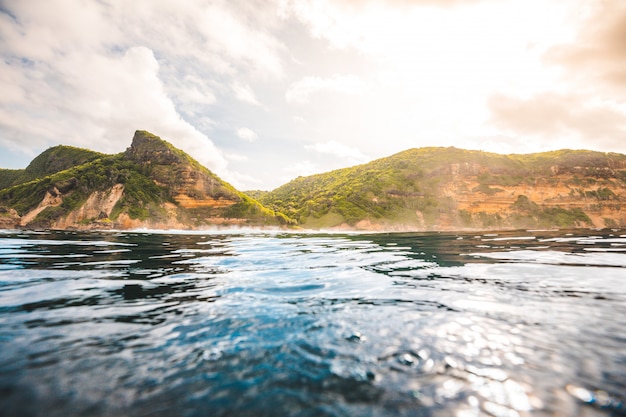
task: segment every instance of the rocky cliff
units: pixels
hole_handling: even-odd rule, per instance
[[[137,130],[129,148],[123,154],[109,155],[90,153],[77,158],[73,148],[62,147],[52,148],[33,161],[38,169],[24,170],[37,177],[27,182],[19,181],[13,170],[0,171],[0,197],[0,228],[25,227],[31,228],[82,229],[174,228],[184,229],[234,225],[267,226],[283,225],[289,222],[285,216],[275,213],[223,181],[184,152],[148,132]]]
[[[566,150],[526,155],[504,155],[451,148],[427,148],[413,149],[361,165],[307,177],[300,177],[270,192],[254,192],[256,200],[232,187],[182,151],[148,132],[137,130],[129,148],[121,154],[107,155],[69,147],[54,147],[37,157],[26,170],[0,170],[0,228],[26,227],[31,228],[87,229],[170,228],[183,229],[238,225],[257,226],[272,226],[296,223],[305,228],[325,228],[403,231],[536,228],[609,227],[626,227],[626,154]]]
[[[284,212],[305,227],[318,228],[345,228],[371,230],[438,230],[595,227],[626,227],[626,156],[621,154],[566,150],[528,155],[503,155],[452,148],[421,148],[406,151],[362,165],[307,177],[301,177],[269,193],[258,195],[265,205]]]

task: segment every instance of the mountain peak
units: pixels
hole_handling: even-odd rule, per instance
[[[24,171],[34,178],[51,174],[67,169],[73,166],[80,165],[105,155],[103,154],[86,149],[62,145],[57,145],[46,150],[39,155],[26,167]]]
[[[289,219],[268,209],[222,180],[183,151],[149,132],[140,130],[135,133],[130,147],[122,154],[106,155],[64,146],[51,148],[31,163],[28,169],[19,171],[0,170],[0,227],[16,227],[91,228],[129,228],[144,227],[167,228],[199,228],[223,225],[274,225],[287,224]],[[32,181],[15,184],[25,174],[30,174]]]
[[[141,164],[151,163],[155,164],[166,165],[179,161],[179,155],[176,155],[175,149],[168,143],[159,137],[149,132],[142,130],[137,130],[134,135],[131,145],[125,152],[125,156],[130,159]]]
[[[75,166],[80,165],[101,158],[106,155],[86,149],[63,145],[59,145],[47,149],[31,161],[31,162],[25,169],[9,170],[0,170],[0,189],[6,188],[25,183],[33,180],[37,178],[48,176]]]

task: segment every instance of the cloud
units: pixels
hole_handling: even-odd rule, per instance
[[[218,44],[218,52],[225,52],[232,61],[244,64],[255,70],[260,70],[278,77],[283,75],[283,67],[279,54],[285,49],[283,44],[276,38],[262,29],[254,28],[244,23],[246,19],[242,19],[237,15],[248,10],[244,8],[231,10],[226,7],[216,4],[201,2],[201,9],[195,26],[208,42],[204,44],[209,47],[213,44]],[[256,10],[251,10],[255,18],[260,17]]]
[[[363,162],[368,160],[368,157],[362,153],[359,149],[345,145],[335,141],[329,141],[322,143],[317,143],[313,145],[308,145],[304,147],[307,149],[312,150],[320,153],[332,155],[341,158],[349,159],[355,163]]]
[[[262,181],[259,178],[252,175],[249,175],[238,172],[231,172],[229,175],[230,179],[230,183],[239,190],[244,190],[258,189],[262,185]]]
[[[192,69],[206,67],[219,74],[233,75],[244,71],[275,77],[282,77],[284,71],[281,55],[286,51],[283,43],[268,30],[272,25],[269,14],[263,11],[263,5],[250,2],[244,6],[224,1],[189,0],[181,4],[167,1],[135,0],[131,2],[124,0],[110,0],[102,16],[116,22],[128,42],[147,46],[169,58],[175,57],[184,60],[184,64]],[[99,35],[106,36],[106,32]]]
[[[15,62],[3,65],[0,70],[2,83],[13,79],[21,89],[8,100],[0,99],[0,131],[17,146],[27,146],[63,143],[111,153],[121,151],[129,145],[135,129],[149,130],[188,152],[213,170],[222,171],[226,169],[226,160],[211,140],[183,119],[177,111],[158,76],[159,66],[152,51],[144,47],[133,47],[120,54],[58,53],[55,59],[45,63],[35,62]]]
[[[420,46],[424,41],[438,41],[437,37],[457,36],[455,26],[462,31],[470,23],[475,32],[481,33],[481,27],[474,22],[458,22],[454,13],[441,13],[462,9],[454,6],[466,5],[470,6],[489,2],[489,0],[392,0],[388,1],[376,0],[293,0],[286,12],[294,16],[307,26],[313,37],[328,40],[333,47],[342,48],[354,47],[366,53],[375,55],[390,47],[392,52],[398,47],[413,43]],[[426,38],[413,36],[424,31],[430,32],[432,27],[436,29]],[[482,24],[494,17],[482,14],[481,19]],[[465,36],[472,36],[473,32],[466,32]],[[464,38],[457,38],[459,42]],[[499,0],[503,3],[507,0]]]
[[[361,7],[385,3],[385,4],[394,6],[413,7],[429,6],[442,7],[451,7],[463,5],[471,5],[492,0],[389,0],[384,2],[380,0],[343,0],[341,2],[347,5]]]
[[[228,153],[224,155],[228,160],[233,161],[242,162],[240,161],[245,161],[249,160],[248,156],[234,153]]]
[[[143,0],[50,0],[0,1],[0,151],[3,158],[38,153],[52,144],[65,143],[115,153],[125,149],[135,128],[150,130],[189,152],[220,175],[243,179],[247,175],[273,184],[281,180],[291,162],[294,175],[318,172],[417,146],[450,145],[479,149],[524,150],[526,146],[556,142],[597,149],[623,147],[616,138],[624,138],[626,75],[624,68],[626,5],[623,0],[271,0],[265,1],[189,0],[182,2]],[[245,145],[256,135],[236,131],[246,125],[263,134],[264,147]],[[234,154],[249,157],[245,163]]]
[[[248,85],[235,81],[231,83],[231,88],[236,98],[241,101],[250,104],[258,106],[262,105],[257,99],[252,88]]]
[[[22,149],[26,155],[60,142],[110,152],[118,152],[126,147],[135,129],[145,129],[170,140],[216,171],[226,171],[226,159],[209,138],[197,129],[210,130],[214,124],[206,108],[217,103],[215,74],[251,74],[255,76],[280,78],[283,74],[282,56],[286,48],[272,33],[272,15],[262,11],[260,4],[234,7],[227,2],[211,2],[191,0],[180,6],[169,2],[111,0],[107,2],[86,2],[62,0],[33,0],[28,2],[4,2],[0,10],[0,81],[0,133],[5,147]],[[259,105],[251,87],[242,82],[232,84],[238,100]]]
[[[189,74],[171,82],[172,87],[168,90],[180,101],[187,104],[202,105],[211,105],[216,103],[217,99],[211,87],[207,82],[196,75]]]
[[[623,139],[626,134],[626,118],[623,113],[607,104],[594,104],[590,97],[571,95],[564,95],[553,93],[544,93],[524,99],[500,95],[495,95],[490,98],[488,104],[491,114],[491,123],[500,128],[517,135],[527,135],[543,137],[547,140],[557,140],[566,141],[572,139],[581,144],[588,143],[594,143],[602,147],[617,150],[626,150]]]
[[[548,51],[546,55],[547,62],[564,66],[568,70],[571,77],[578,78],[585,77],[587,82],[597,80],[601,81],[611,87],[619,87],[621,98],[626,90],[626,68],[624,64],[626,60],[626,3],[622,0],[606,0],[597,3],[595,11],[583,24],[576,38],[573,42],[556,46]]]
[[[287,166],[282,170],[291,176],[306,176],[321,172],[320,171],[320,167],[318,165],[306,160],[294,163]]]
[[[244,127],[236,129],[236,133],[239,138],[249,142],[251,142],[255,141],[258,137],[258,135],[252,130],[248,128]]]
[[[329,78],[311,77],[306,77],[291,84],[285,94],[285,98],[288,103],[303,104],[309,103],[312,95],[322,92],[340,93],[350,95],[359,95],[365,93],[367,89],[365,82],[357,76],[351,75],[335,75]]]

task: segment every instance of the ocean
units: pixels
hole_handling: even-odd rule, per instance
[[[232,416],[626,416],[626,230],[610,230],[524,231],[493,233],[391,233],[367,234],[297,233],[246,230],[187,232],[132,232],[0,231],[0,416]]]

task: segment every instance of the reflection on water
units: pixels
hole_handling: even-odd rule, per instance
[[[0,409],[5,416],[125,415],[130,416],[467,416],[626,416],[625,396],[626,388],[626,235],[620,230],[595,232],[510,232],[498,234],[410,234],[348,235],[244,233],[217,234],[18,232],[0,232]]]

